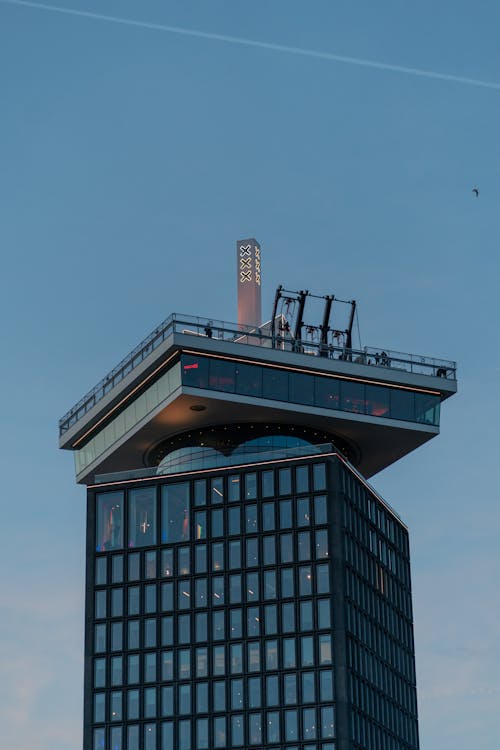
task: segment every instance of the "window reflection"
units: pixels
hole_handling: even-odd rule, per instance
[[[96,552],[99,552],[122,548],[123,546],[123,492],[110,492],[110,493],[97,494]]]
[[[172,543],[189,540],[189,483],[185,482],[184,483],[172,484],[162,486],[162,543]]]
[[[148,487],[129,491],[128,496],[129,523],[128,530],[129,540],[128,547],[139,547],[148,546],[156,544],[156,487]]]

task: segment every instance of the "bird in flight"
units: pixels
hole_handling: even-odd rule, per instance
[[[475,186],[472,190],[472,191],[477,199],[478,195],[479,197],[479,191]]]

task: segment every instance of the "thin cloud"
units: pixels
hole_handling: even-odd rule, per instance
[[[303,48],[223,34],[219,34],[181,27],[85,11],[42,3],[30,2],[30,0],[0,0],[4,4],[18,6],[108,22],[166,33],[181,35],[242,46],[273,51],[280,53],[290,54],[337,63],[357,66],[407,75],[496,90],[500,90],[500,83],[450,74],[429,70],[386,63],[378,61]]]

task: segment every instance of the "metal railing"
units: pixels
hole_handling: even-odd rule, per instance
[[[378,367],[391,368],[417,374],[442,377],[451,380],[456,380],[456,362],[371,347],[356,349],[334,344],[325,345],[308,337],[298,341],[284,331],[273,332],[270,322],[258,327],[248,326],[211,319],[173,313],[157,327],[76,404],[59,420],[59,434],[62,435],[76,423],[170,336],[175,332],[225,342],[247,344],[303,354],[353,362]]]

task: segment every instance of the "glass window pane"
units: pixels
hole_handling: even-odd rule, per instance
[[[145,654],[144,655],[144,682],[156,682],[156,652],[150,652]]]
[[[195,545],[195,573],[203,573],[207,572],[207,549],[206,545]]]
[[[273,534],[272,536],[267,536],[263,538],[263,565],[274,565],[276,562],[276,538]]]
[[[333,700],[333,674],[331,670],[324,670],[320,672],[320,698],[321,702]]]
[[[139,620],[128,620],[128,639],[127,641],[129,650],[138,649],[139,647]]]
[[[298,731],[297,710],[286,710],[285,713],[285,738],[287,742],[297,741],[298,737]]]
[[[237,569],[241,568],[241,544],[239,538],[238,540],[230,541],[229,544],[229,569]]]
[[[295,605],[292,601],[291,603],[282,603],[282,632],[287,633],[294,633],[296,629],[295,624]]]
[[[156,619],[152,618],[144,620],[144,648],[155,648],[157,644],[156,629]]]
[[[415,421],[415,401],[413,392],[400,389],[391,389],[390,397],[391,401],[391,407],[390,414],[391,418],[407,421]]]
[[[226,748],[226,719],[224,715],[220,717],[216,717],[213,719],[214,727],[214,748]]]
[[[221,610],[217,611],[212,611],[212,636],[213,640],[225,640],[225,610]]]
[[[156,578],[156,551],[153,550],[145,552],[145,578],[149,579]]]
[[[250,538],[246,540],[246,567],[254,567],[258,566],[259,562],[258,549],[258,538]]]
[[[161,728],[161,750],[171,750],[174,746],[174,731],[173,733],[174,726],[173,722],[163,722]],[[130,750],[129,746],[126,750]]]
[[[100,624],[95,626],[94,639],[94,649],[95,653],[100,653],[106,651],[106,624]]]
[[[106,686],[106,658],[96,658],[94,661],[94,688],[100,688]]]
[[[100,552],[123,548],[123,492],[110,492],[96,495],[96,551]]]
[[[196,673],[196,677],[204,677],[208,676],[208,652],[207,647],[197,647],[195,653]]]
[[[111,658],[111,686],[119,686],[123,684],[123,656],[116,656]]]
[[[249,473],[245,475],[245,497],[247,500],[251,499],[255,499],[257,496],[257,475],[254,473]]]
[[[265,570],[264,573],[264,599],[267,600],[275,599],[277,595],[276,576],[276,570]]]
[[[112,622],[111,625],[111,651],[121,651],[123,648],[123,623],[119,622]]]
[[[308,596],[312,594],[312,574],[310,566],[303,566],[299,568],[299,592],[300,596]]]
[[[157,589],[156,584],[149,584],[144,587],[145,593],[145,599],[144,604],[146,613],[149,614],[155,613],[157,610]]]
[[[211,359],[209,363],[209,386],[211,389],[225,392],[234,393],[235,389],[235,363],[225,360]]]
[[[208,719],[205,718],[201,719],[197,719],[196,724],[196,750],[203,750],[208,749],[209,745],[209,740]]]
[[[123,580],[123,555],[113,555],[111,558],[112,564],[112,568],[111,583],[121,583]]]
[[[316,376],[314,380],[314,386],[315,392],[314,401],[316,406],[331,409],[339,409],[339,381],[331,378]]]
[[[327,524],[327,512],[326,495],[317,495],[314,499],[315,525]]]
[[[267,368],[263,368],[263,388],[262,393],[263,397],[276,400],[287,401],[289,400],[288,378],[288,372],[266,367]]]
[[[195,539],[198,540],[206,539],[207,529],[206,511],[196,511],[195,514]]]
[[[255,714],[249,714],[248,720],[249,722],[249,739],[250,745],[260,745],[262,741],[262,721],[260,712]]]
[[[297,525],[300,527],[309,526],[311,522],[310,513],[310,502],[308,497],[297,499],[296,511],[297,513]]]
[[[127,680],[129,684],[133,684],[139,682],[139,657],[136,653],[128,656]]]
[[[203,480],[196,480],[194,483],[194,506],[202,506],[206,504],[206,480],[202,479]]]
[[[127,694],[127,718],[130,720],[135,720],[139,718],[139,690],[129,690]]]
[[[122,691],[112,691],[110,695],[110,721],[120,721],[123,719],[122,712]]]
[[[231,609],[230,612],[230,639],[238,638],[242,638],[242,613],[241,609]]]
[[[283,665],[285,669],[290,669],[296,667],[296,657],[295,642],[295,638],[284,638],[283,641]]]
[[[315,703],[316,699],[315,692],[315,685],[314,672],[302,672],[302,703]]]
[[[223,676],[225,673],[225,646],[215,646],[213,649],[213,674],[217,676]]]
[[[215,681],[213,684],[213,710],[218,712],[219,711],[226,711],[226,686],[224,681]]]
[[[102,693],[95,693],[94,698],[94,723],[105,723],[105,699],[106,695],[103,691]]]
[[[211,491],[210,496],[212,504],[218,504],[223,502],[224,496],[224,481],[222,477],[215,477],[210,480]]]
[[[223,606],[225,597],[224,594],[224,580],[223,576],[214,576],[212,579],[212,599],[213,605],[218,606]]]
[[[106,746],[105,741],[105,732],[104,728],[96,728],[93,732],[93,750],[105,750]]]
[[[191,684],[182,684],[178,686],[178,708],[179,714],[184,715],[191,713]]]
[[[129,725],[127,728],[127,750],[139,750],[139,725]]]
[[[230,602],[231,604],[240,603],[242,600],[242,596],[241,575],[237,574],[229,575],[229,590]]]
[[[252,504],[245,506],[245,525],[246,533],[254,533],[258,531],[257,506],[258,505]]]
[[[390,390],[385,387],[365,384],[365,405],[366,413],[373,416],[382,417],[390,417]]]
[[[313,636],[305,636],[300,639],[301,643],[301,664],[303,667],[314,666],[314,655]]]
[[[174,669],[173,664],[173,650],[167,650],[162,652],[161,673],[161,677],[162,681],[169,681],[173,680],[173,673]]]
[[[208,388],[208,377],[209,359],[205,357],[187,355],[183,354],[181,359],[182,365],[182,383],[191,387]]]
[[[265,642],[265,656],[266,670],[278,670],[278,641],[273,639]]]
[[[294,597],[294,573],[293,568],[281,568],[281,597],[283,598]]]
[[[257,397],[262,397],[262,369],[261,367],[249,364],[238,363],[236,366],[236,393]]]
[[[293,554],[293,534],[281,534],[280,539],[280,552],[281,562],[284,563],[293,562],[294,557]]]
[[[320,629],[331,628],[331,616],[330,601],[327,599],[321,599],[317,601],[318,611],[318,626]]]
[[[161,715],[164,717],[170,717],[174,715],[174,690],[173,686],[163,686],[161,689]]]
[[[287,529],[292,527],[292,500],[282,500],[279,504],[280,528],[283,529]]]
[[[207,613],[197,613],[195,617],[195,636],[196,642],[202,642],[208,640],[208,622]]]
[[[161,583],[161,607],[162,611],[172,611],[174,607],[174,584],[171,582],[167,583]]]
[[[247,612],[247,636],[251,637],[260,635],[260,614],[259,607],[248,607]]]
[[[329,593],[330,589],[329,574],[329,564],[316,565],[316,586],[318,594]]]
[[[241,483],[239,475],[231,475],[228,479],[228,496],[229,502],[238,502],[240,499],[240,491]]]
[[[248,656],[248,663],[247,667],[249,672],[253,672],[260,671],[260,642],[250,642],[247,644]]]
[[[184,719],[179,722],[179,750],[191,750],[191,721],[188,719]]]
[[[289,379],[290,401],[293,403],[298,403],[308,405],[314,405],[314,376],[301,373],[289,372]]]
[[[326,478],[325,463],[317,463],[313,465],[313,487],[315,491],[320,491],[326,489]]]
[[[195,607],[200,607],[202,608],[207,607],[208,597],[208,582],[206,578],[196,578],[195,581]]]
[[[297,704],[297,680],[296,675],[292,673],[293,674],[285,674],[283,677],[283,681],[284,699],[285,705],[293,705]]]
[[[332,706],[321,708],[321,734],[322,738],[334,738],[334,710]]]
[[[298,533],[298,561],[306,561],[311,559],[310,531],[308,531]]]
[[[103,619],[107,616],[106,598],[106,590],[99,590],[95,592],[95,619]]]
[[[156,486],[129,490],[128,495],[128,548],[150,546],[156,544]]]
[[[315,551],[316,559],[326,558],[329,556],[328,541],[328,533],[326,529],[322,529],[315,532]]]
[[[156,716],[156,687],[149,687],[144,689],[144,714],[145,718],[152,718]]]
[[[302,729],[303,739],[307,741],[307,740],[316,739],[317,734],[316,723],[316,710],[313,708],[302,709]]]
[[[296,466],[296,491],[298,494],[308,492],[309,490],[309,468],[306,464],[306,466]]]
[[[262,525],[264,531],[271,531],[275,530],[275,502],[267,502],[262,504]]]
[[[123,746],[122,742],[123,736],[123,731],[122,727],[112,727],[110,731],[110,738],[111,750],[122,750]]]
[[[196,685],[196,708],[198,713],[208,713],[208,682],[197,682]]]
[[[237,643],[235,644],[231,644],[230,649],[230,670],[231,674],[241,674],[243,670],[243,648],[241,643]]]
[[[319,661],[320,665],[327,665],[332,663],[332,658],[331,635],[321,635],[318,637],[319,641]]]
[[[240,714],[231,716],[231,743],[233,747],[238,747],[243,746],[244,742],[244,728],[243,715]]]
[[[111,589],[111,617],[119,617],[123,616],[123,590],[121,587]]]
[[[129,586],[128,589],[128,615],[135,615],[140,613],[140,586]]]
[[[300,602],[300,630],[304,631],[313,630],[313,602],[309,600]]]
[[[259,584],[259,578],[258,573],[247,573],[246,578],[246,597],[248,602],[258,601],[260,597]]]
[[[96,557],[95,566],[95,585],[105,585],[107,582],[107,556]]]
[[[224,569],[224,543],[213,543],[212,546],[212,571],[219,571]]]
[[[240,506],[236,506],[228,508],[228,524],[229,528],[228,531],[231,536],[235,535],[239,535],[241,533],[240,512]]]
[[[141,576],[140,575],[140,553],[130,553],[128,556],[128,580],[131,581],[139,580]]]
[[[161,577],[169,577],[173,576],[174,572],[173,548],[161,549]]]
[[[272,712],[267,712],[267,741],[270,743],[280,742],[279,711],[274,711]]]
[[[156,724],[144,724],[144,750],[156,750]]]
[[[189,482],[178,483],[162,486],[162,526],[161,528],[162,544],[181,542],[189,539]]]
[[[279,495],[286,495],[291,494],[291,468],[284,468],[279,470],[278,474],[279,482]]]
[[[181,580],[178,584],[178,608],[182,610],[191,608],[191,580]]]
[[[177,621],[177,630],[178,636],[177,641],[181,644],[186,644],[190,643],[191,639],[191,614],[183,614],[178,616]]]
[[[365,397],[364,384],[350,381],[342,381],[340,386],[341,394],[341,410],[362,414],[363,414],[365,406]]]
[[[261,476],[262,478],[262,497],[266,498],[274,496],[274,470],[269,470],[267,471],[263,471]]]
[[[211,513],[211,537],[220,537],[224,536],[223,511],[222,509],[214,509]]]
[[[183,679],[190,679],[191,675],[191,653],[190,649],[180,649],[177,654],[178,656],[178,678],[182,680]]]
[[[259,708],[261,705],[261,682],[260,677],[253,677],[248,679],[248,704],[250,708]]]
[[[273,635],[278,632],[277,621],[277,609],[276,605],[266,605],[264,608],[265,616],[264,614],[265,635]]]

